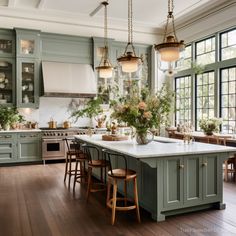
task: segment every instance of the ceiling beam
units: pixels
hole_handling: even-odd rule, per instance
[[[8,0],[8,7],[14,8],[16,4],[16,0]]]
[[[43,9],[45,4],[46,0],[39,0],[37,6],[38,9]]]

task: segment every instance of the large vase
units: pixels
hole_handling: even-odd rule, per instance
[[[154,136],[153,135],[150,131],[140,132],[136,131],[136,142],[140,145],[144,145],[150,143],[152,141],[153,141]]]

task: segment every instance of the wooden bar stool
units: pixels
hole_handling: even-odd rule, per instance
[[[70,186],[71,178],[71,176],[75,174],[75,170],[76,169],[72,168],[72,161],[76,159],[77,153],[76,149],[75,148],[74,138],[64,138],[66,139],[62,139],[66,142],[67,151],[66,156],[66,161],[64,177],[64,182],[66,181],[67,175],[69,176],[68,185],[69,186]]]
[[[123,155],[118,154],[109,152],[107,150],[103,150],[104,156],[109,159],[110,166],[110,170],[108,172],[107,196],[107,198],[106,203],[108,207],[112,209],[112,213],[111,224],[114,225],[115,219],[116,210],[121,211],[127,211],[131,210],[136,209],[136,211],[137,219],[139,223],[141,222],[140,217],[138,198],[137,181],[137,175],[135,171],[127,168],[127,161],[125,156]],[[133,181],[134,189],[133,187],[134,200],[134,204],[128,206],[127,203],[129,199],[127,197],[127,182],[130,182],[128,181]],[[112,166],[111,158],[115,158],[115,157],[119,158],[123,158],[125,163],[125,168],[123,169],[113,169]],[[124,197],[120,198],[121,197],[117,197],[117,185],[118,181],[124,181]],[[124,202],[124,206],[117,206],[117,201],[122,201]],[[111,186],[112,184],[113,186],[113,194],[112,198],[110,198]]]
[[[86,159],[87,161],[86,155],[82,150],[82,144],[78,141],[80,140],[75,139],[75,144],[76,156],[75,161],[76,161],[75,165],[74,182],[73,187],[73,191],[75,190],[75,186],[77,182],[80,183],[82,183],[84,178],[84,181],[87,177],[85,166]]]
[[[99,150],[97,147],[88,145],[87,144],[83,144],[82,146],[85,154],[87,158],[88,164],[88,184],[87,191],[86,200],[88,203],[90,192],[106,191],[106,167],[107,169],[110,165],[109,162],[104,159]],[[101,182],[99,183],[93,183],[92,180],[92,173],[93,169],[100,169],[100,178]],[[103,170],[105,170],[104,180],[103,178]]]

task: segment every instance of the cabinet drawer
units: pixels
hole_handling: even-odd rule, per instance
[[[18,139],[31,139],[40,138],[40,133],[37,133],[34,132],[30,133],[19,133],[18,135]]]
[[[0,134],[0,141],[9,141],[14,139],[14,134],[8,134],[4,133],[6,134]]]

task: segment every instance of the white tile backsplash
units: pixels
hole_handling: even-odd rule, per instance
[[[25,120],[34,122],[38,122],[40,128],[41,127],[48,127],[48,122],[52,119],[57,122],[57,127],[61,127],[62,126],[64,121],[68,120],[72,122],[72,126],[89,126],[90,122],[91,121],[87,118],[79,118],[77,122],[75,124],[73,118],[70,118],[71,113],[69,109],[70,105],[71,107],[72,98],[64,98],[44,97],[40,97],[40,104],[39,109],[22,108],[18,110],[25,118]],[[77,98],[75,100],[73,97],[73,103],[75,103],[79,104],[81,100],[81,99]]]

